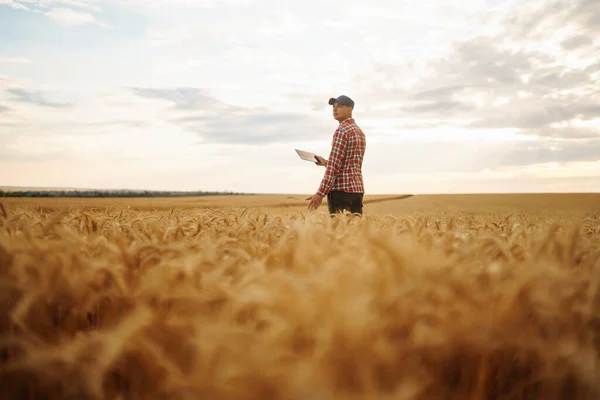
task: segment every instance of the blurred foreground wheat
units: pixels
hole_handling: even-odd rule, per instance
[[[53,208],[0,207],[0,390],[6,398],[70,399],[501,399],[600,399],[600,216],[592,213],[576,223],[527,215],[463,216],[428,217],[423,215],[346,217],[331,219],[322,214],[305,217],[299,213],[245,211],[224,213],[216,210],[140,210],[124,208],[67,211]]]

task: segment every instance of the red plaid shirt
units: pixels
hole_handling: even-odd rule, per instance
[[[364,184],[362,174],[362,166],[366,145],[366,139],[364,133],[356,124],[354,118],[348,118],[341,123],[334,133],[332,143],[332,147],[328,160],[324,177],[318,189],[317,194],[323,197],[333,190],[337,190],[354,193],[364,193]]]

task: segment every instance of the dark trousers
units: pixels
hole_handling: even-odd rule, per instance
[[[328,206],[330,214],[335,214],[347,211],[354,214],[363,214],[363,193],[352,193],[341,191],[330,191],[327,195]]]

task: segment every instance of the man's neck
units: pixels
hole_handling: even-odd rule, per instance
[[[353,116],[348,116],[350,117],[347,117],[341,120],[339,120],[339,124],[341,124],[345,121],[353,118],[351,117]]]

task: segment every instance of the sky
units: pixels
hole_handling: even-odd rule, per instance
[[[366,194],[509,192],[600,192],[600,2],[596,0],[549,1],[483,0],[374,0],[370,2],[351,0],[0,0],[0,186],[62,187],[163,190],[215,190],[261,193],[314,194],[326,169],[300,159],[293,149],[307,150],[328,157],[333,133],[337,126],[327,99],[344,94],[355,100],[354,118],[368,138],[363,170]]]

